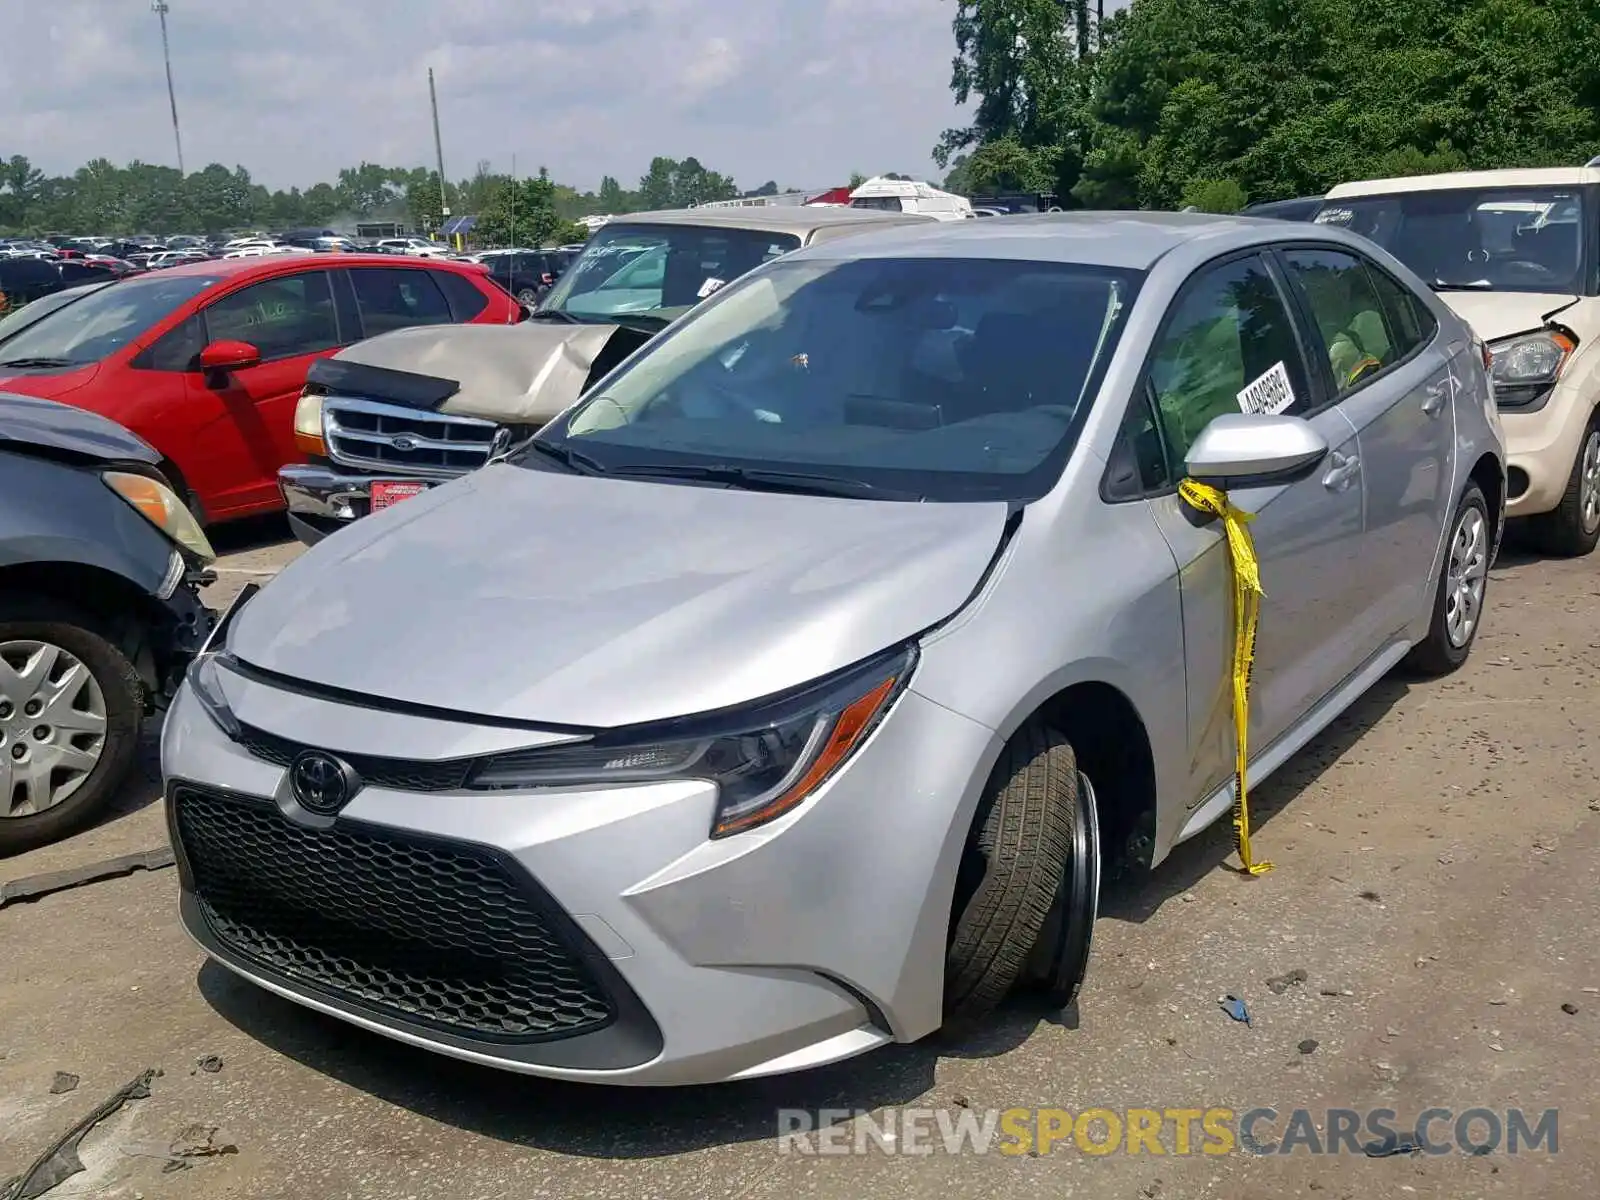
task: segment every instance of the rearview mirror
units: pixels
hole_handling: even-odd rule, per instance
[[[1321,434],[1303,418],[1284,415],[1231,413],[1216,417],[1203,429],[1187,453],[1186,472],[1193,479],[1226,487],[1249,482],[1281,482],[1311,470],[1328,454],[1329,446]]]
[[[226,372],[243,369],[259,364],[261,357],[260,350],[253,344],[235,340],[218,340],[207,345],[200,353],[200,365],[205,371]]]

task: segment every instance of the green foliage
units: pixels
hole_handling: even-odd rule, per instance
[[[432,233],[440,227],[446,202],[453,215],[479,214],[478,240],[486,240],[487,232],[510,233],[512,212],[517,212],[517,241],[580,241],[585,231],[571,224],[576,218],[596,214],[621,214],[659,205],[646,202],[645,190],[660,187],[650,199],[671,207],[740,195],[732,179],[705,167],[696,159],[656,159],[638,191],[625,191],[614,177],[605,178],[597,192],[586,192],[551,182],[546,171],[517,183],[480,161],[472,178],[448,183],[441,198],[438,172],[424,167],[399,168],[366,162],[339,171],[336,182],[272,192],[253,181],[246,168],[211,164],[182,178],[175,169],[135,161],[120,167],[102,158],[88,163],[69,176],[50,177],[19,155],[0,159],[0,234],[77,233],[103,235],[198,233],[325,226],[336,221],[398,221]],[[774,194],[778,184],[770,181],[754,194]]]
[[[1379,5],[1367,0],[1137,0],[1083,37],[1077,0],[958,0],[954,29],[957,51],[951,87],[958,101],[977,100],[972,126],[945,133],[934,154],[970,187],[1035,181],[1053,170],[1058,194],[1084,206],[1229,209],[1242,197],[1259,201],[1321,193],[1339,181],[1471,168],[1580,164],[1600,150],[1600,56],[1594,49],[1595,0],[1409,0],[1405,5]]]
[[[1195,208],[1203,212],[1225,214],[1238,212],[1248,203],[1248,198],[1238,183],[1231,179],[1210,180],[1198,179],[1189,181],[1182,198],[1182,206]]]

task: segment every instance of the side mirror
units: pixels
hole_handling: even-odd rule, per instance
[[[1301,476],[1319,464],[1330,450],[1325,438],[1304,418],[1282,415],[1236,413],[1217,416],[1203,429],[1191,447],[1186,460],[1186,473],[1196,480],[1224,487],[1255,483],[1281,482]]]
[[[260,363],[262,354],[256,345],[236,340],[219,340],[208,344],[200,353],[200,364],[203,370],[222,374],[251,367]]]

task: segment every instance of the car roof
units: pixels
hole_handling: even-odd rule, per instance
[[[914,214],[898,214],[873,210],[797,205],[770,205],[726,208],[702,207],[632,213],[613,217],[604,228],[641,224],[676,225],[744,229],[773,233],[789,233],[804,236],[820,229],[848,225],[876,225],[890,226],[933,223],[931,218]]]
[[[1600,183],[1600,168],[1586,166],[1457,172],[1341,183],[1326,194],[1328,199],[1434,190],[1473,189],[1528,186],[1565,187]]]
[[[408,261],[402,256],[342,253],[335,255],[305,254],[281,254],[232,259],[200,260],[162,269],[161,276],[202,276],[219,280],[231,280],[241,276],[255,275],[268,276],[305,269],[326,269],[368,266],[391,268],[405,265]],[[425,264],[428,269],[457,269],[471,274],[482,272],[482,265],[445,259],[409,260],[419,267]]]
[[[1268,218],[1191,213],[1122,211],[1112,212],[1074,212],[1011,215],[1001,220],[932,222],[829,242],[798,253],[813,258],[926,257],[1005,259],[1057,262],[1143,271],[1179,245],[1204,241],[1218,253],[1286,237],[1286,223]],[[1328,235],[1319,227],[1293,228],[1295,238]]]

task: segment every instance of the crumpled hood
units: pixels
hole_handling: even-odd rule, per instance
[[[160,462],[160,456],[148,443],[117,423],[95,413],[63,403],[7,392],[0,392],[0,446],[6,443],[21,444],[60,452],[79,458],[100,461],[140,462],[153,465]]]
[[[591,727],[613,727],[728,707],[797,686],[872,655],[950,616],[970,597],[999,547],[1007,513],[1005,504],[894,503],[583,477],[498,463],[365,519],[299,557],[240,611],[229,640],[230,650],[247,663],[297,679],[374,697],[505,719]]]
[[[1579,298],[1573,294],[1546,294],[1480,291],[1454,291],[1439,293],[1440,298],[1472,327],[1483,340],[1492,341],[1509,336],[1539,329],[1544,325],[1543,314],[1572,304]]]
[[[619,327],[608,324],[571,324],[525,320],[515,325],[448,325],[409,327],[360,342],[334,355],[334,361],[351,362],[455,381],[460,388],[439,407],[440,412],[514,423],[543,424],[574,402],[579,397],[596,358]]]

